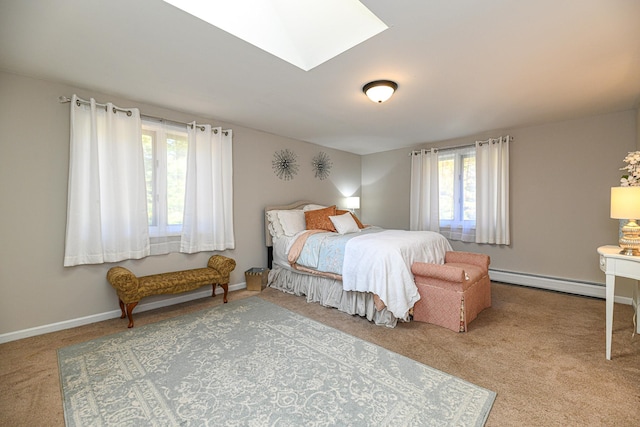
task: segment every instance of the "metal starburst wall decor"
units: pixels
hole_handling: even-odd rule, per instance
[[[320,152],[313,158],[312,163],[313,169],[315,173],[315,177],[323,180],[329,176],[332,164],[328,155],[324,152]]]
[[[274,158],[272,161],[272,167],[276,175],[281,179],[287,181],[293,179],[293,176],[297,174],[298,170],[298,165],[296,161],[297,156],[293,152],[288,149],[284,149],[274,153]]]

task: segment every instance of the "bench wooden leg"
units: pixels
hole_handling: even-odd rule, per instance
[[[126,317],[125,305],[121,299],[119,299],[119,305],[121,310],[121,314],[120,318],[122,319]]]
[[[228,283],[224,283],[226,284],[220,284],[224,291],[223,298],[223,302],[225,303],[229,302],[227,301],[228,289]]]
[[[228,292],[228,283],[226,284],[218,284],[214,283],[212,287],[213,288],[212,297],[215,297],[215,290],[217,285],[220,285],[223,289],[224,292],[223,297],[223,302],[226,303],[228,302],[227,298]]]
[[[128,328],[132,328],[134,325],[132,314],[133,309],[137,306],[138,302],[134,302],[126,304],[127,316],[129,320]]]

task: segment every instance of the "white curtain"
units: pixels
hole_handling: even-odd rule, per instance
[[[476,195],[477,199],[476,212],[476,243],[485,243],[510,245],[509,204],[509,135],[496,139],[490,139],[488,143],[476,142]]]
[[[130,114],[122,111],[110,103],[101,106],[92,98],[89,102],[80,100],[74,94],[71,102],[70,125],[71,129],[67,216],[64,265],[69,266],[120,261],[126,259],[138,259],[149,255],[149,240],[143,156],[141,144],[141,128],[140,115],[138,109],[129,109]]]
[[[184,214],[181,241],[181,252],[190,253],[202,251],[233,249],[235,245],[233,226],[232,145],[232,131],[213,128],[209,125],[197,125],[193,122],[188,128],[188,146],[186,188]]]
[[[410,230],[416,230],[420,231],[425,230],[439,232],[439,198],[438,175],[438,155],[436,150],[427,150],[423,149],[418,153],[412,153],[411,160],[411,178],[410,201]]]

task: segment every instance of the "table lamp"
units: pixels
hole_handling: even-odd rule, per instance
[[[633,187],[611,187],[611,201],[610,218],[628,220],[627,224],[623,226],[621,230],[622,234],[619,239],[619,245],[622,249],[621,254],[632,256],[636,256],[640,255],[640,226],[636,223],[636,219],[640,218],[640,187],[637,186]]]
[[[352,212],[355,210],[360,208],[360,197],[354,196],[356,197],[347,197],[346,200],[346,208]]]

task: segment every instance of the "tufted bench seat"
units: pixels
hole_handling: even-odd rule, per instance
[[[137,277],[129,270],[119,266],[111,268],[107,274],[107,280],[115,289],[119,299],[119,303],[122,313],[121,318],[128,317],[129,321],[128,327],[132,328],[134,324],[132,316],[132,312],[141,299],[147,296],[163,294],[175,294],[193,290],[205,285],[213,285],[212,296],[214,298],[216,285],[220,285],[224,289],[223,302],[227,303],[228,286],[230,274],[235,268],[236,264],[235,260],[219,255],[214,255],[208,261],[207,268],[201,268]]]
[[[482,310],[491,306],[491,286],[488,270],[490,262],[490,256],[476,253],[448,251],[445,255],[445,265],[416,262],[412,265],[412,269],[421,299],[414,306],[413,319],[438,325],[459,332],[466,332],[470,322],[474,320]]]

